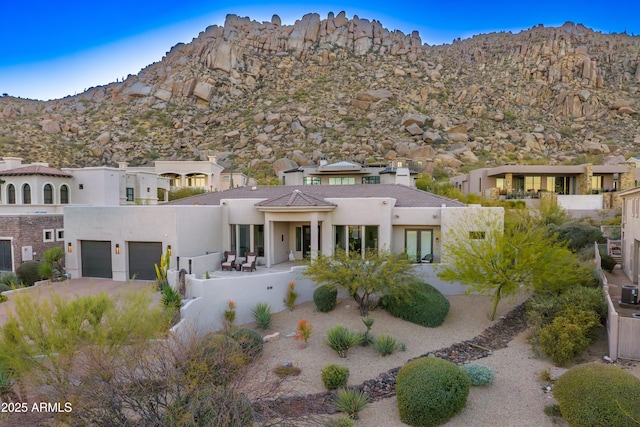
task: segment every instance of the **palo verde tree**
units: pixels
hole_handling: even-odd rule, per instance
[[[449,229],[444,239],[443,250],[446,255],[438,274],[441,279],[459,282],[469,287],[466,291],[492,295],[493,304],[489,319],[494,320],[498,304],[503,298],[517,295],[522,289],[545,293],[556,292],[578,283],[584,271],[571,251],[547,232],[545,225],[527,210],[508,210],[505,215],[504,225],[479,217],[474,219],[463,218]]]
[[[383,248],[378,251],[369,250],[362,254],[354,250],[347,251],[338,248],[334,255],[329,256],[320,254],[308,264],[303,274],[319,284],[326,284],[346,289],[351,297],[357,302],[361,316],[367,316],[369,307],[371,295],[376,293],[387,294],[400,288],[415,278],[415,273],[411,262],[404,253],[395,254]]]

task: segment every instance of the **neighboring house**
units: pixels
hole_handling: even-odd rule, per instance
[[[282,185],[344,185],[367,184],[401,184],[406,186],[415,187],[415,177],[418,173],[406,167],[406,161],[399,160],[395,161],[398,166],[377,164],[362,165],[347,161],[342,161],[330,164],[323,159],[318,166],[302,166],[279,172],[279,180]]]
[[[226,190],[231,188],[247,186],[255,184],[255,180],[249,178],[244,174],[238,171],[229,170],[218,164],[216,156],[209,156],[207,161],[155,161],[153,166],[135,167],[131,167],[125,162],[119,162],[119,168],[134,172],[144,172],[154,174],[170,180],[170,185],[171,189],[175,189],[183,187],[201,188],[209,192]]]
[[[633,283],[638,284],[640,273],[640,187],[638,187],[619,193],[622,200],[622,213],[621,234],[622,256],[621,265],[626,275]]]
[[[240,187],[221,192],[212,192],[170,202],[161,206],[111,207],[69,207],[65,209],[65,237],[68,248],[66,260],[67,271],[75,277],[105,277],[124,281],[133,276],[142,279],[155,279],[154,265],[165,251],[171,250],[171,267],[191,270],[191,263],[183,260],[231,250],[243,257],[247,251],[257,252],[260,266],[268,268],[291,259],[301,260],[321,252],[328,255],[338,248],[360,252],[385,248],[395,252],[406,251],[415,262],[437,262],[447,257],[442,252],[442,238],[464,217],[482,217],[483,221],[476,221],[481,235],[492,225],[503,223],[503,208],[468,207],[462,203],[406,186],[393,184],[359,185],[280,186],[266,187]]]
[[[630,162],[614,165],[597,165],[587,164],[571,166],[511,165],[477,169],[465,174],[451,178],[450,181],[465,194],[478,194],[489,200],[508,199],[523,199],[527,200],[554,197],[563,208],[569,211],[594,211],[604,209],[613,209],[620,206],[615,192],[632,188],[635,181],[635,164]]]
[[[63,207],[71,205],[86,205],[99,206],[137,204],[157,204],[158,187],[168,192],[168,180],[146,172],[129,172],[116,168],[107,167],[85,168],[68,168],[58,169],[49,167],[47,163],[34,163],[23,165],[21,157],[4,157],[0,162],[0,272],[13,272],[23,261],[39,260],[44,251],[55,246],[62,246],[64,241]]]
[[[634,186],[640,185],[640,156],[632,156],[627,159],[628,164],[629,163],[633,163],[635,166],[635,181]]]

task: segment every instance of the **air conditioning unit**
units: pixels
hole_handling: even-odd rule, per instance
[[[630,304],[638,304],[638,287],[629,285],[623,285],[621,289],[621,303]]]

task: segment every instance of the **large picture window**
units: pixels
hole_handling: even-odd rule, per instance
[[[321,183],[321,178],[319,177],[312,177],[308,176],[310,177],[303,177],[303,185],[320,185]]]
[[[336,225],[334,228],[334,247],[336,250],[341,249],[347,251],[347,252],[354,251],[358,253],[362,253],[365,251],[377,251],[378,247],[378,226],[356,226]]]
[[[330,177],[329,180],[329,185],[351,185],[355,184],[355,177]]]

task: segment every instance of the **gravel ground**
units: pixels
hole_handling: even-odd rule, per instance
[[[252,377],[262,380],[276,367],[288,360],[302,370],[301,374],[286,383],[284,395],[325,393],[319,371],[327,364],[334,363],[350,367],[349,385],[357,385],[374,378],[379,374],[403,365],[409,359],[441,349],[476,336],[494,323],[486,319],[492,302],[486,296],[448,296],[451,305],[450,314],[439,328],[425,328],[395,318],[380,310],[371,311],[375,321],[371,331],[373,335],[388,334],[405,343],[408,350],[384,357],[378,356],[372,348],[358,347],[350,350],[347,358],[341,358],[322,343],[326,329],[341,323],[351,329],[365,330],[355,304],[349,300],[341,300],[335,310],[329,313],[316,313],[313,303],[300,304],[293,311],[275,314],[272,328],[263,334],[280,332],[280,338],[265,344],[264,354],[259,360]],[[544,412],[544,407],[554,402],[550,394],[545,393],[538,378],[540,372],[552,366],[549,362],[535,358],[523,332],[516,336],[508,346],[474,362],[493,368],[497,376],[491,386],[472,388],[465,409],[450,421],[446,426],[563,426],[562,422],[555,424]],[[361,414],[356,426],[380,426],[391,427],[404,425],[399,419],[395,395],[370,404]],[[308,347],[301,347],[299,342],[285,336],[295,330],[296,323],[303,318],[315,326]],[[502,303],[498,310],[498,316],[504,315],[524,300],[524,295],[520,300]]]

